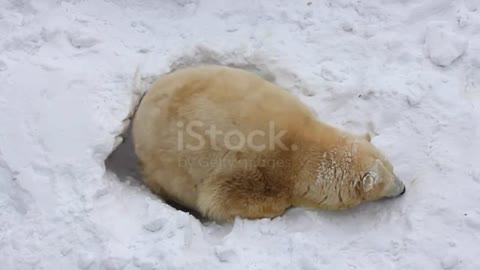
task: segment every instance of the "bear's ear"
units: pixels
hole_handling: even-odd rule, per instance
[[[368,192],[373,189],[373,187],[381,181],[382,180],[378,177],[379,175],[379,171],[381,168],[381,164],[380,162],[377,158],[374,163],[370,169],[362,178],[362,184],[364,192]]]
[[[369,142],[371,142],[371,137],[370,132],[369,134],[368,132],[364,134],[363,137],[363,138]]]
[[[365,140],[369,142],[371,142],[371,137],[370,133],[366,132],[368,133],[364,133],[363,135],[357,135],[357,139],[358,138],[362,140]]]

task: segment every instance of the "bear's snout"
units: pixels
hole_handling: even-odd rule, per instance
[[[397,197],[401,196],[406,192],[406,188],[402,181],[396,176],[395,177],[395,186],[397,191],[393,197]]]
[[[385,196],[386,197],[390,198],[394,198],[398,197],[402,195],[406,192],[406,188],[402,181],[397,177],[395,175],[394,181],[390,187],[389,190]]]

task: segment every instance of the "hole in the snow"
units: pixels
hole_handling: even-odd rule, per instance
[[[135,154],[133,142],[131,134],[131,124],[122,135],[123,141],[108,157],[105,161],[106,170],[116,175],[120,181],[133,185],[143,185],[141,178],[140,170],[138,160]],[[174,208],[188,213],[200,220],[202,219],[200,214],[173,201],[166,201],[159,197],[161,199]]]
[[[141,177],[138,165],[138,160],[135,154],[134,149],[133,143],[131,135],[131,124],[127,129],[122,135],[123,141],[108,157],[105,162],[105,166],[108,171],[113,173],[117,176],[120,181],[124,182],[128,182],[132,184],[141,184]]]

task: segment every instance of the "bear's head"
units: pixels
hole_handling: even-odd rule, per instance
[[[339,209],[351,207],[359,204],[364,201],[371,201],[386,198],[392,198],[402,195],[406,191],[405,186],[395,175],[391,164],[385,157],[370,141],[370,135],[360,136],[345,135],[339,142],[335,141],[334,146],[328,147],[327,151],[323,152],[319,158],[315,173],[317,177],[315,181],[307,186],[303,186],[303,192],[301,198],[294,204],[309,207],[325,209]]]
[[[353,165],[357,167],[352,170],[359,173],[350,176],[357,179],[357,185],[358,193],[363,199],[368,201],[399,196],[405,193],[406,188],[402,181],[395,175],[393,167],[383,154],[370,142],[370,137],[367,133],[363,140],[359,140],[355,142],[356,154],[356,161]]]

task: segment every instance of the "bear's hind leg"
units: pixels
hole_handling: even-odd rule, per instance
[[[202,215],[219,222],[231,222],[236,216],[249,219],[268,218],[272,218],[282,215],[290,206],[288,192],[280,185],[266,179],[259,169],[254,170],[244,171],[235,174],[230,177],[217,177],[208,181],[199,191],[198,206]]]

